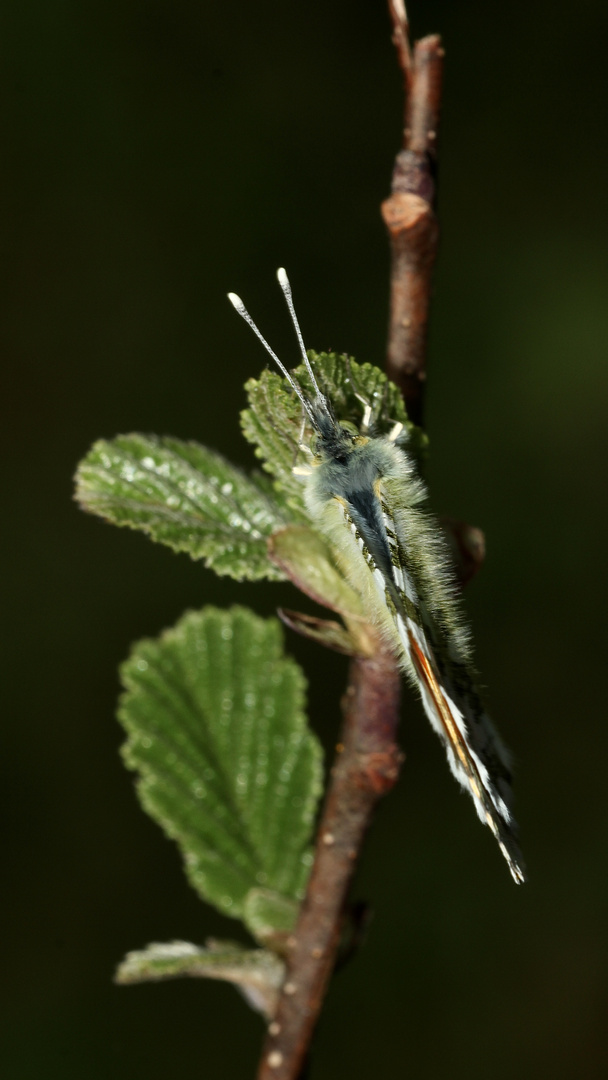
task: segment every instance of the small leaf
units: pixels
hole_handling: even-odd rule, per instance
[[[339,613],[346,623],[346,630],[338,624],[284,609],[279,612],[283,622],[295,631],[328,647],[348,655],[370,656],[375,652],[378,643],[376,634],[365,616],[361,597],[344,577],[338,565],[339,557],[334,555],[331,544],[320,534],[306,526],[294,525],[277,531],[269,540],[269,554],[273,561],[300,590],[321,605]]]
[[[276,610],[282,622],[290,629],[304,637],[334,651],[350,656],[361,655],[369,655],[361,652],[361,647],[357,638],[339,623],[333,620],[327,620],[284,608],[280,608]]]
[[[302,897],[312,859],[309,846],[315,811],[321,788],[321,753],[318,741],[307,726],[304,710],[304,676],[296,662],[283,656],[281,627],[276,619],[264,620],[239,607],[226,612],[211,608],[189,613],[157,640],[140,641],[121,670],[126,692],[121,699],[119,717],[129,736],[123,752],[127,765],[139,772],[138,790],[144,808],[180,846],[190,881],[199,894],[227,914],[242,918],[248,892],[261,885],[294,900]]]
[[[299,911],[298,903],[270,890],[257,888],[250,890],[245,899],[244,910],[244,922],[257,941],[269,947],[275,952],[287,953],[287,939],[294,929]]]
[[[280,580],[283,574],[267,559],[267,537],[286,522],[263,477],[249,478],[219,455],[193,442],[133,434],[118,437],[110,442],[98,441],[80,464],[76,477],[76,497],[84,508],[118,525],[139,529],[176,551],[185,551],[195,559],[201,558],[219,574],[227,574],[239,580],[266,578]]]
[[[123,985],[183,977],[200,977],[224,980],[234,983],[252,1007],[270,1019],[275,1014],[279,991],[285,974],[285,965],[274,953],[264,949],[248,949],[229,941],[217,941],[210,939],[203,948],[187,942],[151,943],[145,950],[129,952],[117,969],[115,981]]]
[[[297,397],[285,379],[274,372],[265,370],[258,380],[251,379],[246,385],[250,407],[241,414],[242,428],[246,438],[256,447],[256,455],[264,461],[264,468],[275,478],[275,488],[285,496],[292,514],[304,521],[308,517],[303,498],[303,487],[292,472],[302,442],[308,445],[313,437],[313,431],[309,422],[303,423],[303,409]],[[333,353],[315,353],[310,350],[308,354],[322,392],[328,397],[338,419],[360,425],[363,413],[362,398],[372,406],[375,428],[380,433],[388,433],[395,422],[401,422],[409,435],[408,450],[416,456],[423,455],[427,445],[427,436],[409,421],[400,391],[380,369],[370,364],[359,364],[347,356]],[[305,366],[300,364],[292,373],[308,396],[314,398],[314,389]]]
[[[272,560],[295,585],[300,590],[321,605],[343,614],[362,617],[362,602],[359,595],[346,580],[336,565],[337,558],[333,553],[329,541],[316,531],[306,526],[294,525],[278,530],[269,541],[269,553]]]

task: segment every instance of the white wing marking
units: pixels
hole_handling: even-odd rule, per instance
[[[508,832],[513,823],[511,812],[499,793],[487,767],[472,743],[475,734],[464,713],[443,684],[433,652],[426,637],[421,618],[412,618],[412,614],[419,616],[419,600],[414,582],[404,566],[394,522],[381,502],[387,542],[392,555],[393,585],[408,602],[402,611],[396,610],[392,595],[394,591],[370,555],[363,538],[344,507],[345,519],[371,571],[376,588],[382,600],[392,613],[401,644],[416,674],[424,708],[433,727],[445,744],[451,769],[459,783],[469,791],[480,819],[490,827],[508,864],[513,877],[518,883],[524,880],[523,872],[518,864],[515,843],[511,852],[505,842],[510,840]]]

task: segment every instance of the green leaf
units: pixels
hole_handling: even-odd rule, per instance
[[[244,922],[257,941],[270,947],[276,952],[287,953],[287,939],[294,929],[300,907],[294,901],[270,890],[258,888],[250,890],[245,899],[244,910]]]
[[[241,424],[244,435],[256,448],[256,456],[262,460],[264,469],[275,477],[275,491],[286,500],[292,520],[308,522],[309,516],[303,501],[303,484],[293,474],[293,468],[300,453],[299,444],[302,436],[310,437],[309,428],[302,429],[302,407],[295,395],[287,392],[285,380],[273,371],[264,370],[259,380],[250,379],[245,386],[251,408],[241,413]]]
[[[332,549],[330,542],[318,532],[306,526],[294,525],[277,531],[269,542],[269,553],[273,561],[298,588],[316,602],[339,613],[362,617],[363,613],[362,599],[345,578],[336,564],[338,560]]]
[[[176,551],[185,551],[195,559],[201,558],[219,574],[229,575],[239,580],[266,578],[278,580],[284,576],[268,559],[267,538],[285,522],[267,481],[261,477],[249,478],[219,455],[193,442],[133,434],[118,437],[110,442],[97,441],[79,467],[76,476],[76,497],[84,508],[118,525],[139,529]]]
[[[308,445],[314,434],[308,421],[303,428],[303,409],[297,397],[285,379],[273,371],[265,370],[258,380],[251,379],[246,385],[250,407],[241,414],[242,428],[246,438],[256,447],[256,455],[264,461],[264,468],[274,477],[276,490],[283,495],[296,520],[306,520],[308,516],[304,505],[302,485],[292,473],[301,441]],[[421,455],[427,447],[427,436],[409,421],[400,391],[379,368],[370,364],[358,364],[347,355],[308,352],[320,389],[329,399],[339,420],[360,425],[363,412],[362,398],[373,406],[375,427],[380,432],[388,432],[395,422],[402,422],[409,435],[408,449],[415,455]],[[307,395],[314,398],[314,389],[304,364],[294,369],[293,374]]]
[[[123,753],[127,765],[139,772],[138,790],[144,808],[180,846],[190,881],[199,894],[227,914],[242,918],[248,892],[261,886],[297,901],[302,897],[312,860],[309,845],[316,807],[321,790],[321,750],[317,739],[308,728],[304,711],[305,679],[297,663],[283,655],[281,626],[276,619],[262,620],[246,609],[236,607],[226,612],[211,608],[189,613],[158,639],[139,642],[121,671],[126,692],[120,702],[119,718],[129,734]]]
[[[183,977],[213,978],[232,982],[243,994],[254,1009],[269,1018],[275,1014],[279,990],[284,979],[285,965],[274,953],[264,949],[248,949],[229,941],[217,941],[210,939],[203,948],[187,942],[151,943],[144,950],[129,952],[117,969],[115,981],[123,985]]]

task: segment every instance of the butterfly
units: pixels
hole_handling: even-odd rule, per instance
[[[511,808],[512,796],[509,755],[486,712],[479,693],[471,653],[470,636],[461,611],[455,575],[445,537],[437,521],[424,507],[427,496],[414,456],[408,452],[408,433],[403,423],[397,421],[388,433],[379,433],[372,404],[362,400],[363,412],[359,426],[339,420],[329,397],[320,388],[307,355],[286,272],[282,268],[276,273],[288,306],[313,391],[309,395],[269,346],[237,294],[228,293],[231,303],[256,334],[299,399],[306,419],[314,434],[312,447],[303,447],[311,462],[293,469],[305,481],[305,502],[314,525],[336,547],[373,623],[379,626],[391,645],[409,681],[418,689],[426,715],[445,747],[451,772],[472,798],[480,820],[490,828],[517,884],[526,880]]]

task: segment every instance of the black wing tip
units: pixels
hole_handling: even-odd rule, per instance
[[[528,881],[527,873],[523,865],[524,864],[509,861],[509,868],[514,881],[517,884],[526,884]]]
[[[501,851],[507,863],[513,879],[516,884],[523,884],[527,883],[527,872],[517,843],[512,835],[505,835],[504,831],[500,829],[501,835],[495,834]]]

